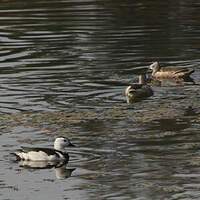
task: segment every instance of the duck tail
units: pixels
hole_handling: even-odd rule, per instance
[[[193,69],[189,69],[184,75],[183,77],[187,77],[191,75],[195,70]]]
[[[195,70],[194,69],[190,69],[188,73],[188,75],[192,74]]]
[[[178,70],[177,72],[174,73],[181,76],[179,77],[187,77],[195,71],[194,69],[180,69],[182,70]]]
[[[20,161],[21,159],[21,158],[18,154],[17,152],[13,152],[15,153],[10,153],[10,154],[15,156],[16,157],[16,161]]]

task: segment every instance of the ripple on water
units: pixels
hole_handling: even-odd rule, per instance
[[[35,193],[42,199],[74,199],[109,199],[196,199],[200,198],[199,189],[199,164],[198,160],[199,150],[199,62],[199,3],[188,1],[174,2],[160,1],[141,1],[137,3],[133,1],[120,1],[68,0],[41,1],[37,0],[32,2],[7,0],[1,2],[0,14],[0,39],[1,43],[0,56],[0,87],[1,91],[0,108],[0,113],[14,113],[14,115],[0,115],[1,147],[2,159],[0,159],[1,169],[1,199],[35,199]],[[45,146],[52,146],[53,136],[64,135],[75,139],[78,145],[77,149],[69,149],[70,158],[69,167],[76,167],[71,178],[63,181],[56,179],[55,169],[36,170],[26,169],[10,161],[9,153],[18,148],[21,144]],[[196,72],[191,76],[195,79],[196,85],[171,83],[164,83],[160,86],[153,86],[154,95],[150,98],[132,105],[127,105],[124,95],[125,88],[132,83],[138,82],[138,74],[145,71],[152,60],[158,60],[164,65],[173,65],[193,68]],[[190,105],[197,113],[193,115],[188,110]]]

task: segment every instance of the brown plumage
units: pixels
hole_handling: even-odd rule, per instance
[[[171,66],[172,67],[162,67],[162,68],[160,67],[158,62],[155,62],[149,66],[149,69],[152,70],[152,77],[157,78],[185,78],[190,76],[194,71],[193,69],[183,68]]]
[[[150,86],[146,85],[146,76],[144,75],[140,75],[139,78],[139,83],[137,84],[133,84],[127,87],[125,91],[125,95],[127,100],[127,103],[133,103],[138,101],[144,99],[153,95],[153,91]]]

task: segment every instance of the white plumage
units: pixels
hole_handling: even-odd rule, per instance
[[[22,148],[18,151],[13,153],[17,158],[17,160],[38,161],[56,161],[63,160],[67,162],[68,162],[69,158],[69,157],[68,153],[64,152],[64,148],[70,146],[74,146],[70,141],[68,138],[60,137],[58,139],[57,137],[54,143],[54,149],[49,148],[31,147],[20,147]]]

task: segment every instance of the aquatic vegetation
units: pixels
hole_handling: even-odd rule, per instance
[[[191,126],[196,127],[200,127],[200,114],[198,113],[194,116],[184,116],[185,110],[185,105],[181,104],[167,103],[169,104],[160,103],[160,105],[155,104],[151,104],[151,106],[147,103],[142,103],[137,105],[137,110],[135,106],[125,105],[121,105],[110,108],[100,110],[90,109],[72,109],[67,108],[63,111],[49,112],[23,112],[15,114],[0,114],[0,130],[1,134],[8,132],[16,127],[29,127],[56,133],[57,134],[65,136],[67,132],[68,136],[76,132],[76,127],[86,122],[91,123],[95,120],[100,122],[115,123],[122,122],[127,129],[127,123],[132,124],[134,128],[146,126],[154,129],[154,128],[162,130],[162,132],[145,135],[141,136],[142,137],[154,138],[171,137],[180,133],[176,133],[172,130],[185,130],[185,134],[195,132]],[[123,128],[123,125],[118,129],[116,129],[116,135],[119,131],[119,135],[126,132]],[[170,123],[171,129],[163,127],[165,123]]]

